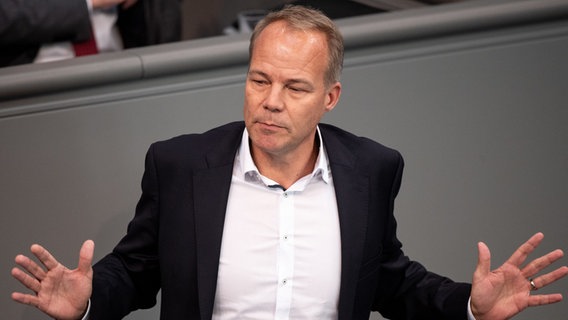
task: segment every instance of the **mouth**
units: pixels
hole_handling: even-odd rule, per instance
[[[262,131],[269,132],[271,132],[283,130],[285,129],[285,127],[279,124],[275,123],[271,121],[256,121],[256,123]]]
[[[257,125],[258,124],[264,127],[275,128],[284,128],[284,127],[278,124],[271,121],[257,121]]]

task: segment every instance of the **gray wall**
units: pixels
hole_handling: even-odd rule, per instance
[[[475,1],[465,4],[339,21],[346,38],[347,48],[341,104],[324,120],[401,150],[406,160],[405,176],[397,205],[400,237],[407,253],[431,269],[460,281],[469,281],[476,262],[476,243],[482,239],[491,247],[495,266],[504,261],[515,247],[535,232],[542,231],[547,236],[537,255],[558,247],[568,249],[568,195],[568,85],[568,5],[563,1]],[[2,319],[46,319],[34,309],[11,302],[9,293],[22,288],[9,276],[15,254],[28,251],[30,243],[43,243],[65,264],[76,267],[78,248],[85,239],[95,239],[97,260],[110,250],[124,233],[138,197],[145,151],[151,142],[189,132],[201,132],[219,124],[241,118],[243,81],[246,68],[246,37],[237,36],[193,41],[39,66],[24,66],[0,70],[0,271]],[[567,301],[553,306],[531,309],[515,319],[565,319],[568,309]],[[129,319],[157,319],[158,309],[134,313]],[[568,280],[541,291],[568,294]]]

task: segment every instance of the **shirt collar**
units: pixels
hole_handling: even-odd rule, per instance
[[[242,136],[242,140],[237,154],[235,166],[237,168],[237,172],[243,179],[261,181],[268,185],[272,184],[269,179],[266,178],[261,175],[252,158],[249,142],[249,135],[246,127]],[[328,157],[324,147],[323,141],[319,127],[316,127],[317,136],[319,143],[318,157],[317,157],[314,169],[310,175],[311,179],[320,178],[326,183],[330,183],[331,178],[331,174]]]

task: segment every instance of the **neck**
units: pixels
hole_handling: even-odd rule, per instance
[[[316,137],[311,145],[306,147],[305,150],[299,150],[296,152],[277,155],[266,153],[251,147],[251,151],[253,159],[258,169],[262,175],[276,182],[286,190],[293,184],[301,178],[307,175],[313,171],[318,156],[319,146],[319,141]]]

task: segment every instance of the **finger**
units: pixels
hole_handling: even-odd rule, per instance
[[[17,292],[13,292],[11,296],[14,301],[24,304],[29,305],[36,307],[38,307],[39,303],[39,298],[37,298],[37,296],[30,295]]]
[[[88,240],[83,243],[83,244],[80,250],[79,256],[78,269],[83,273],[88,273],[90,270],[92,266],[92,262],[94,253],[94,248],[95,246],[93,241],[92,240]]]
[[[21,267],[32,275],[40,281],[44,279],[46,275],[45,270],[41,267],[34,261],[23,255],[17,255],[15,258],[15,262]]]
[[[49,251],[48,251],[40,245],[36,244],[35,244],[31,246],[31,250],[34,255],[44,264],[47,269],[48,270],[49,270],[53,269],[59,265],[59,262],[51,255]]]
[[[533,279],[536,288],[542,288],[568,275],[568,268],[567,266],[563,266],[553,271],[538,277],[538,278]]]
[[[563,251],[559,249],[546,254],[546,255],[532,261],[524,267],[521,271],[526,278],[532,277],[533,276],[553,263],[563,257]]]
[[[523,264],[526,259],[530,253],[532,253],[535,249],[541,242],[545,235],[539,232],[534,235],[527,241],[520,246],[512,255],[508,260],[508,262],[518,267]]]
[[[482,242],[478,242],[478,261],[476,269],[474,275],[475,277],[484,278],[490,273],[491,269],[491,256],[490,251],[487,245]]]
[[[28,274],[17,268],[13,268],[11,272],[12,276],[26,287],[36,293],[40,290],[41,286],[40,282],[35,278],[32,277]]]
[[[559,302],[563,300],[562,294],[556,293],[557,294],[536,295],[532,295],[529,299],[528,304],[530,307],[546,305]]]

